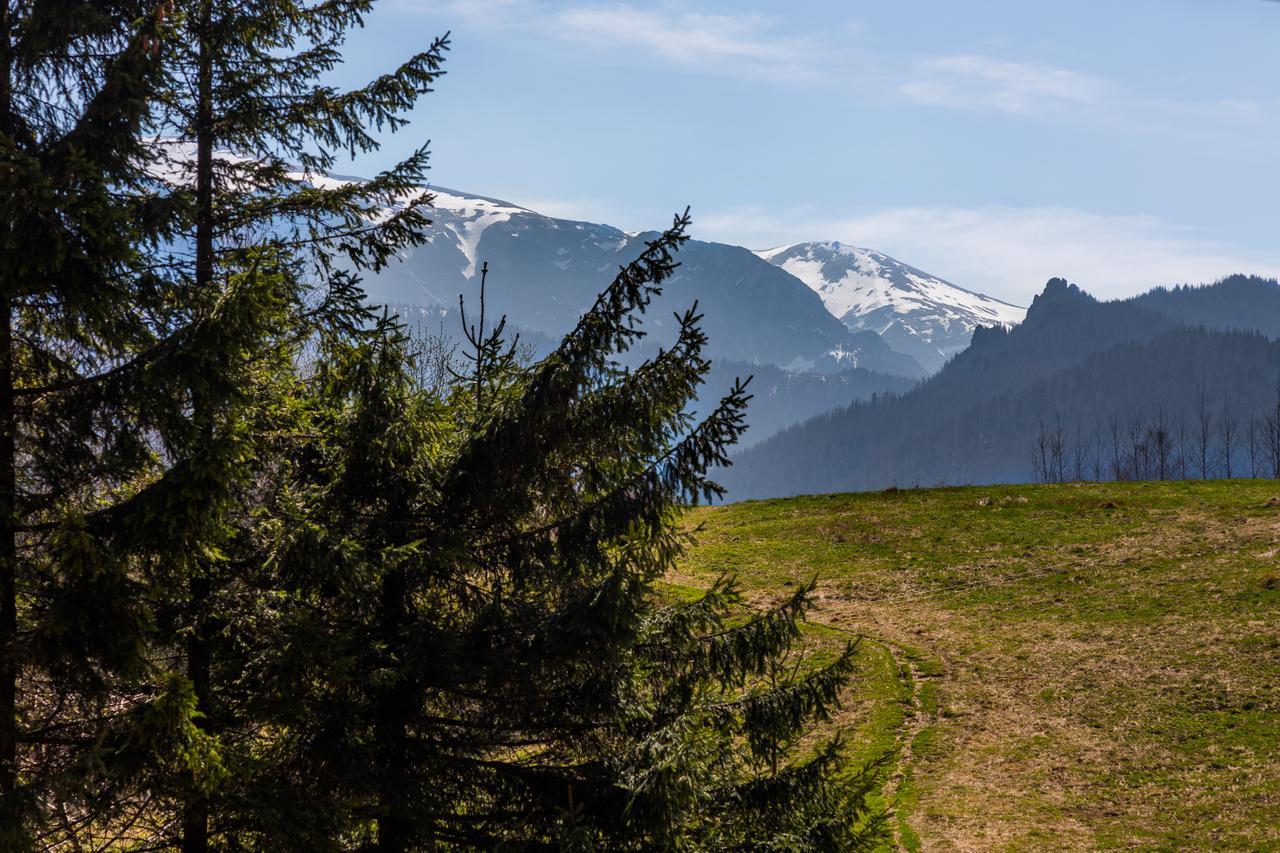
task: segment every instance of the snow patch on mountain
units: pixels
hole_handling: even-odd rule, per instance
[[[440,226],[453,232],[468,263],[463,273],[466,278],[474,276],[477,265],[477,248],[484,231],[493,226],[509,221],[513,215],[530,212],[523,208],[504,202],[471,196],[466,196],[435,188],[433,206],[436,211],[447,211],[449,216],[443,218],[436,214],[436,218]]]
[[[759,256],[781,267],[804,282],[819,295],[830,312],[842,320],[851,314],[855,319],[887,307],[903,314],[934,307],[953,309],[942,314],[964,314],[986,325],[1010,325],[1021,322],[1027,310],[965,289],[911,267],[879,252],[830,241],[799,244],[756,252]]]
[[[394,202],[371,217],[373,223],[383,222],[426,193],[430,193],[433,198],[430,214],[434,226],[427,231],[428,242],[437,233],[444,231],[452,235],[457,247],[467,261],[462,274],[467,278],[474,277],[478,263],[478,248],[481,237],[488,228],[508,221],[516,214],[538,215],[532,211],[505,201],[466,194],[443,188],[416,188],[397,197]],[[160,147],[163,157],[150,166],[153,176],[165,182],[176,184],[190,184],[194,182],[196,152],[194,144],[174,141],[161,143]],[[365,182],[362,178],[297,170],[284,173],[288,179],[323,190],[335,190]],[[219,150],[215,155],[219,162],[239,164],[252,162],[250,158]]]
[[[819,295],[827,309],[851,329],[876,331],[900,351],[910,353],[932,370],[940,367],[951,355],[967,347],[976,326],[1010,326],[1022,322],[1027,310],[965,289],[872,250],[830,241],[795,244],[756,252],[758,256],[794,275]]]
[[[428,241],[442,229],[452,235],[457,247],[466,259],[463,275],[466,279],[474,276],[479,262],[477,250],[482,236],[488,228],[507,222],[516,214],[538,215],[532,211],[509,202],[480,196],[475,196],[439,187],[428,187],[414,190],[397,198],[396,203],[383,211],[374,221],[385,220],[424,194],[429,192],[433,198],[429,215],[434,225],[427,231]],[[292,172],[289,177],[322,189],[337,189],[352,183],[360,183],[363,179],[298,172]]]
[[[627,233],[608,225],[553,218],[503,200],[438,187],[414,188],[365,214],[372,223],[384,222],[429,192],[433,205],[423,211],[430,220],[417,244],[401,247],[392,263],[362,279],[367,293],[376,302],[423,306],[475,305],[479,292],[479,264],[484,259],[497,274],[488,282],[487,303],[514,323],[552,337],[564,334],[593,303],[612,271],[642,251],[646,232]],[[787,364],[798,370],[839,371],[855,366],[915,379],[926,374],[918,360],[862,327],[849,330],[810,289],[815,278],[826,273],[818,263],[775,264],[743,248],[694,240],[682,247],[680,269],[665,285],[664,294],[653,303],[644,321],[659,335],[670,325],[669,317],[695,303],[701,306],[714,357],[769,364]],[[154,167],[156,178],[172,184],[189,184],[194,178],[195,148],[184,142],[160,143],[165,156]],[[333,191],[365,182],[360,178],[336,174],[312,173],[299,168],[286,172],[286,179]],[[214,156],[223,164],[248,165],[242,172],[246,184],[263,178],[250,159],[219,151]],[[803,281],[791,273],[804,267]],[[861,273],[873,274],[864,259]]]

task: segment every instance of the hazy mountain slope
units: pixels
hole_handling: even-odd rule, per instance
[[[971,347],[958,355],[929,384],[932,399],[954,405],[979,400],[1022,387],[1075,364],[1094,354],[1126,342],[1149,339],[1180,325],[1174,320],[1137,304],[1124,302],[1103,303],[1062,279],[1051,279],[1041,293],[1034,298],[1023,322],[1014,328],[980,327],[975,331]]]
[[[750,390],[752,397],[747,410],[748,430],[740,442],[740,448],[753,446],[787,428],[822,413],[876,396],[901,394],[911,389],[915,382],[902,377],[855,368],[835,373],[791,372],[769,365],[753,365],[742,362],[716,360],[702,387],[699,410],[704,411],[715,404],[719,396],[727,391],[735,378],[751,376]]]
[[[732,385],[735,379],[751,377],[750,390],[753,396],[747,411],[748,430],[740,444],[744,448],[768,438],[782,429],[829,410],[878,395],[904,393],[914,386],[915,380],[860,368],[852,368],[836,372],[790,372],[774,366],[713,358],[711,369],[705,379],[695,413],[708,411]],[[390,311],[399,316],[423,351],[430,349],[434,339],[453,351],[457,369],[466,370],[465,352],[467,348],[457,310],[438,306],[389,305]],[[506,331],[510,337],[518,336],[522,356],[534,359],[542,358],[559,344],[559,338],[509,323]],[[654,352],[654,345],[644,342],[623,358],[625,364],[635,366]]]
[[[780,434],[740,455],[723,478],[733,499],[917,484],[1021,481],[1030,478],[1032,441],[1040,423],[1060,420],[1077,443],[1093,436],[1113,416],[1125,422],[1163,407],[1172,421],[1189,415],[1200,387],[1209,388],[1215,408],[1227,397],[1240,418],[1259,412],[1274,396],[1280,368],[1280,344],[1259,334],[1190,328],[1134,302],[1101,303],[1057,279],[1033,303],[1025,323],[1011,330],[980,330],[971,346],[936,375],[900,398],[855,405],[820,416]]]
[[[1164,406],[1172,422],[1192,417],[1196,391],[1201,385],[1214,389],[1211,404],[1216,411],[1226,393],[1241,421],[1274,405],[1275,379],[1280,367],[1280,344],[1258,335],[1179,329],[1150,341],[1126,343],[1024,388],[956,409],[932,411],[926,400],[907,397],[870,404],[859,404],[820,416],[781,433],[741,454],[720,479],[730,488],[729,500],[918,485],[1023,482],[1031,480],[1033,443],[1039,425],[1060,419],[1071,443],[1106,441],[1107,422],[1114,415],[1125,431],[1133,418],[1150,417],[1157,407]],[[1240,435],[1235,457],[1236,471],[1245,470],[1243,439]]]
[[[946,359],[967,347],[977,326],[1012,325],[1022,321],[1026,310],[959,287],[878,252],[834,242],[809,242],[758,252],[761,257],[795,275],[819,295],[830,312],[853,330],[872,330],[883,336],[895,349],[911,354],[930,371],[940,368]]]

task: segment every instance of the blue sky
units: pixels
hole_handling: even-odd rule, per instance
[[[447,75],[417,109],[412,126],[354,168],[369,172],[428,137],[433,141],[433,183],[508,200],[549,214],[611,223],[628,230],[662,227],[676,209],[693,206],[695,236],[761,248],[804,240],[835,239],[877,249],[963,286],[1025,305],[1051,275],[1065,276],[1101,297],[1127,296],[1157,284],[1207,281],[1235,271],[1280,275],[1280,3],[1263,0],[981,0],[866,0],[862,2],[612,3],[532,0],[382,0],[364,30],[351,38],[343,78],[352,83],[386,69],[447,29],[454,34]]]

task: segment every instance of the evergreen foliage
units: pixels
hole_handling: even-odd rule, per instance
[[[695,600],[681,600],[660,584],[688,540],[677,524],[680,506],[722,494],[709,475],[743,431],[747,389],[739,383],[700,421],[689,412],[709,365],[697,306],[678,317],[678,340],[630,369],[618,360],[641,339],[640,316],[673,272],[688,216],[647,244],[557,347],[532,366],[483,318],[473,333],[470,370],[427,388],[405,328],[364,306],[358,277],[422,237],[430,195],[423,190],[426,148],[367,183],[314,181],[342,154],[371,150],[440,75],[445,39],[363,88],[343,93],[318,84],[371,1],[5,3],[0,36],[0,175],[4,239],[0,290],[0,848],[378,850],[491,848],[843,850],[873,845],[882,820],[866,806],[876,773],[846,774],[839,739],[801,744],[801,737],[830,714],[853,671],[852,648],[832,661],[807,660],[796,640],[812,587],[751,618],[727,578]]]
[[[220,298],[202,298],[170,288],[145,268],[146,249],[172,232],[173,209],[142,191],[140,130],[164,77],[154,47],[166,32],[164,3],[5,3],[0,18],[0,333],[0,848],[49,847],[57,823],[75,823],[114,794],[122,773],[146,751],[154,761],[202,760],[181,719],[182,685],[151,683],[151,597],[202,544],[238,462],[238,447],[223,437],[192,447],[191,401],[198,395],[219,408],[237,396],[244,353],[254,349],[276,322],[274,282],[237,282]]]
[[[0,31],[0,181],[4,182],[3,326],[0,330],[0,635],[0,832],[5,850],[75,841],[89,846],[138,837],[200,851],[207,845],[209,798],[232,782],[236,718],[216,707],[212,665],[219,628],[239,614],[217,612],[232,579],[223,550],[252,493],[261,426],[314,327],[321,324],[354,333],[368,321],[354,271],[375,267],[422,230],[424,150],[366,184],[333,190],[313,187],[292,172],[328,167],[335,148],[353,152],[376,146],[371,130],[401,125],[400,116],[440,73],[444,40],[359,91],[341,93],[314,83],[338,62],[342,36],[370,8],[368,2],[163,2],[5,3]],[[375,219],[372,214],[394,204],[396,214]]]
[[[330,170],[341,152],[353,156],[379,147],[375,131],[401,129],[405,114],[440,75],[448,39],[438,39],[394,70],[358,89],[341,92],[320,82],[341,60],[341,42],[371,8],[371,0],[333,0],[317,3],[271,0],[231,4],[189,0],[175,4],[176,37],[163,41],[160,53],[167,74],[164,95],[148,115],[155,136],[148,165],[184,213],[185,236],[158,264],[178,286],[199,294],[216,293],[241,274],[261,278],[265,253],[289,300],[290,335],[280,340],[279,370],[259,376],[244,414],[196,400],[194,415],[205,420],[199,445],[248,423],[251,438],[276,417],[273,406],[282,405],[280,375],[294,369],[316,329],[331,328],[357,337],[371,319],[357,282],[360,271],[379,269],[394,251],[420,238],[430,197],[424,190],[427,147],[369,181],[335,185],[313,178]],[[194,562],[188,573],[185,597],[170,597],[165,630],[185,645],[185,676],[193,688],[196,726],[215,744],[226,772],[209,779],[204,766],[158,783],[181,807],[180,841],[184,852],[197,853],[247,818],[241,790],[249,777],[242,767],[259,759],[239,749],[258,722],[239,705],[235,624],[253,618],[259,599],[243,586],[242,569],[220,550]],[[236,496],[237,516],[252,512],[256,482],[249,481]],[[226,516],[219,546],[238,530],[234,517]],[[264,465],[256,443],[247,458]]]
[[[864,802],[875,775],[843,779],[837,740],[800,754],[791,748],[813,722],[826,719],[852,672],[852,649],[825,663],[789,659],[813,587],[806,587],[768,613],[741,622],[737,592],[727,579],[694,601],[670,601],[657,586],[686,543],[675,522],[679,505],[721,494],[708,474],[742,431],[746,389],[738,384],[696,425],[686,411],[707,368],[696,309],[680,317],[677,342],[631,371],[612,360],[641,337],[637,318],[671,272],[688,220],[682,216],[619,275],[556,350],[532,367],[520,366],[499,333],[476,333],[475,375],[444,400],[417,387],[401,329],[385,323],[375,344],[330,344],[304,398],[318,444],[292,457],[260,525],[264,572],[283,593],[269,634],[278,638],[250,668],[249,681],[260,686],[290,774],[274,783],[308,805],[263,846],[305,838],[309,849],[551,848],[860,850],[878,838],[880,824]]]

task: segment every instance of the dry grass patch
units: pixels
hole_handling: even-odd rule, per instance
[[[897,778],[905,784],[903,847],[939,850],[1153,848],[1256,849],[1280,846],[1280,627],[1279,513],[1267,504],[1275,483],[1235,482],[941,490],[811,498],[737,505],[693,514],[705,529],[679,574],[694,584],[720,568],[737,570],[752,598],[763,603],[816,574],[821,578],[814,621],[875,639],[891,650],[912,649],[937,664],[931,681],[936,709],[927,719],[927,748],[909,751]],[[912,693],[903,732],[921,716]]]

